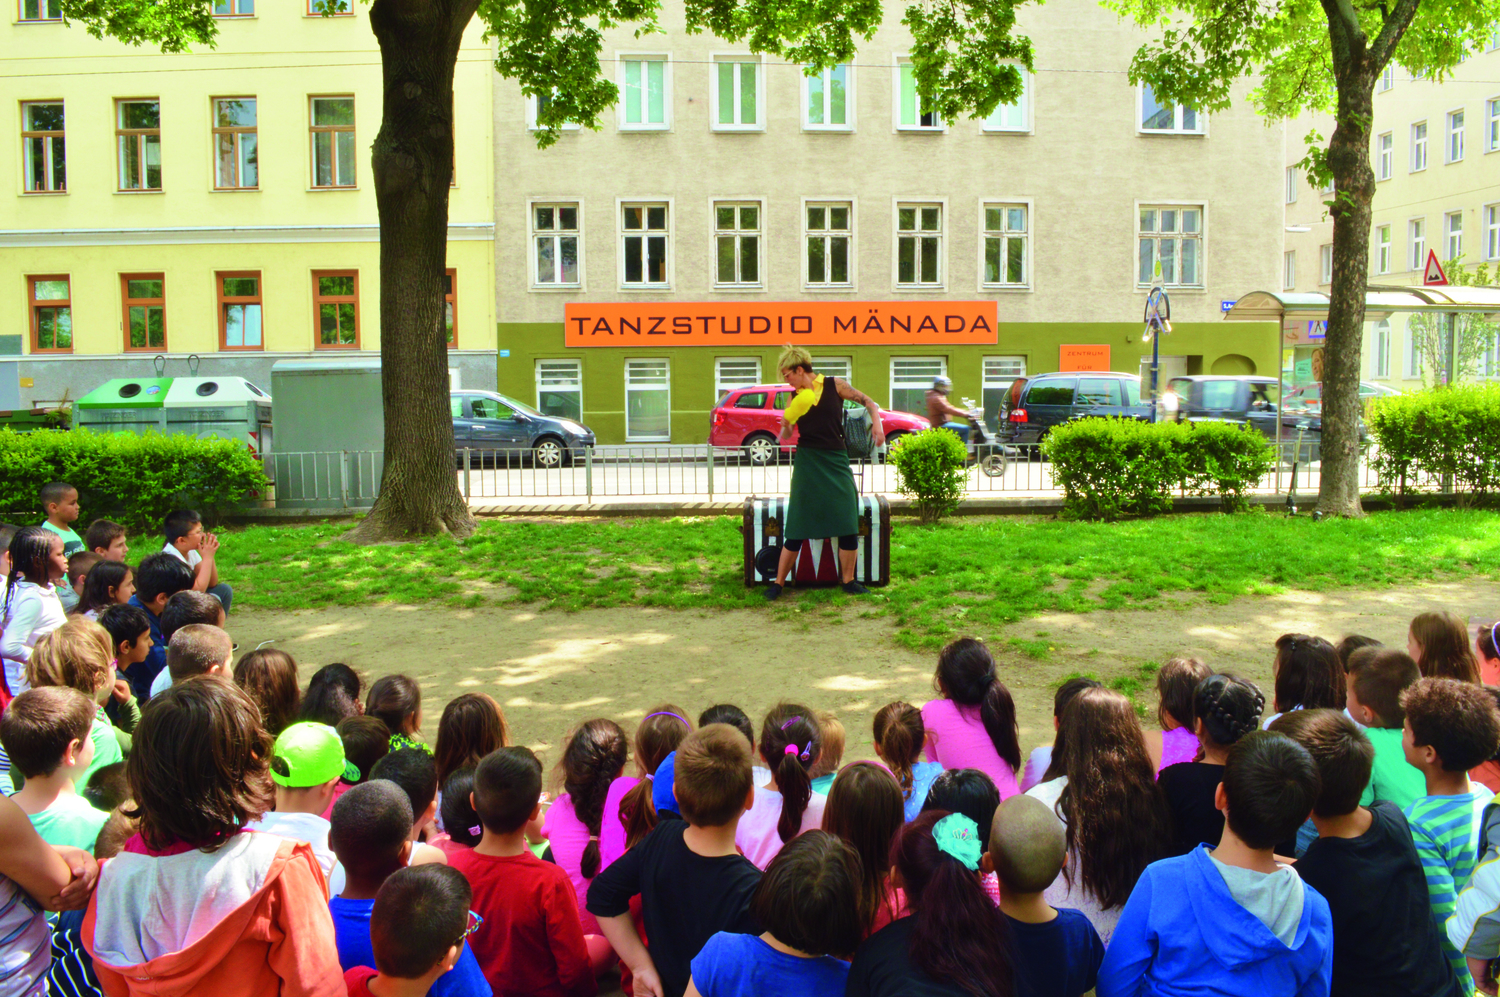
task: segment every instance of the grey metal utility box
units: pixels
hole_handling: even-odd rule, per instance
[[[276,506],[292,508],[367,508],[373,504],[383,468],[384,432],[380,361],[376,359],[324,360],[285,359],[272,364],[272,395],[275,399],[275,451],[267,457],[267,473],[276,483]]]

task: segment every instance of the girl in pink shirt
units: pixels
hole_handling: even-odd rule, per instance
[[[1149,731],[1145,734],[1148,751],[1154,761],[1157,775],[1170,765],[1193,761],[1197,758],[1200,746],[1195,732],[1193,705],[1198,684],[1212,673],[1204,662],[1194,657],[1174,657],[1166,662],[1157,673],[1158,710],[1157,717],[1162,732]]]
[[[960,638],[941,650],[933,684],[943,698],[926,703],[920,712],[927,735],[927,759],[941,763],[945,769],[976,768],[990,776],[1003,800],[1020,792],[1015,775],[1021,764],[1014,701],[1007,687],[996,678],[994,659],[983,643],[972,638]]]
[[[642,721],[635,732],[634,749],[637,777],[618,776],[610,785],[605,801],[600,836],[601,868],[606,868],[646,835],[656,824],[651,781],[659,765],[693,729],[681,707],[664,703],[652,710]]]

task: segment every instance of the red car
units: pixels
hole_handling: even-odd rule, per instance
[[[739,388],[729,393],[711,412],[710,446],[742,449],[748,461],[758,465],[770,464],[778,455],[777,436],[781,426],[781,413],[792,398],[793,389],[784,383]],[[882,421],[888,445],[905,434],[931,428],[926,418],[903,412],[882,410]],[[789,454],[797,438],[795,426],[791,442],[779,448]],[[856,403],[845,401],[845,408],[861,408]]]

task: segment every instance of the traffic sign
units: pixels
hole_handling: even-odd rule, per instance
[[[1449,282],[1437,257],[1435,251],[1430,249],[1428,255],[1424,269],[1423,280],[1423,286],[1448,286]]]

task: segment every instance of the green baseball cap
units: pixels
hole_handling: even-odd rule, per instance
[[[357,767],[347,761],[340,737],[332,726],[314,722],[303,722],[290,725],[276,738],[271,766],[271,777],[277,785],[289,788],[303,788],[320,785],[340,776],[353,783],[361,777]]]

